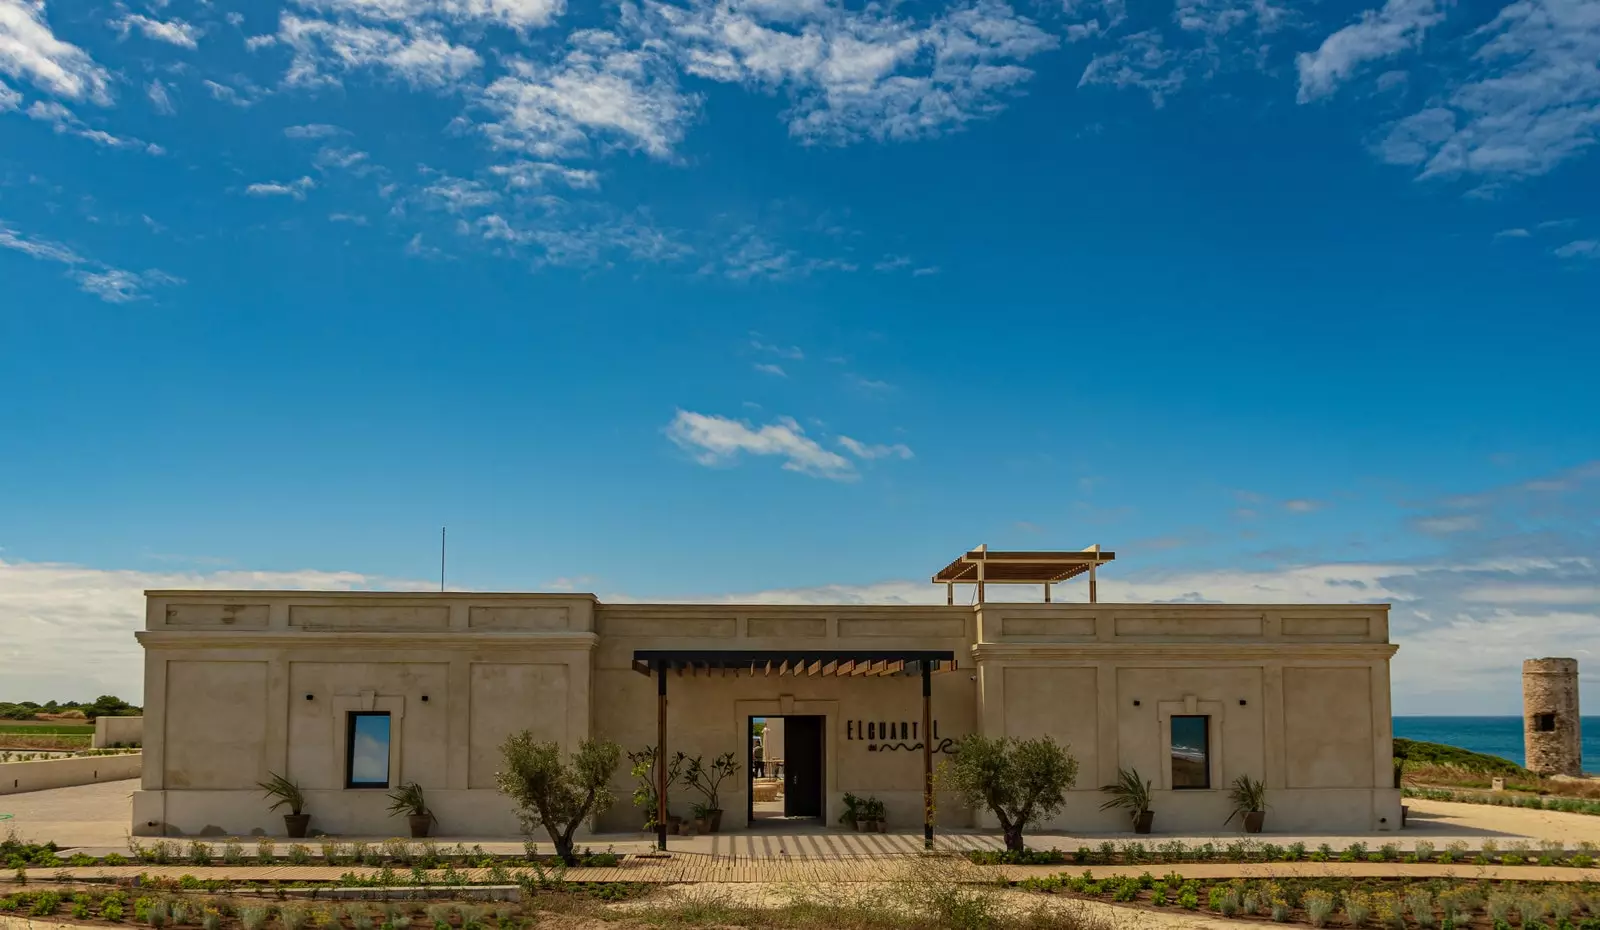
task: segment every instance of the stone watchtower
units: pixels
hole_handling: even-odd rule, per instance
[[[1522,672],[1524,711],[1526,768],[1539,774],[1582,776],[1582,757],[1577,660],[1570,658],[1525,659]]]

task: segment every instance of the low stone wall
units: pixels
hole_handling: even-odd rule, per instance
[[[142,768],[142,753],[125,753],[117,754],[73,757],[22,762],[0,763],[0,795],[136,778],[140,776]]]
[[[96,748],[131,747],[142,745],[144,717],[140,716],[102,716],[96,718],[92,745]]]

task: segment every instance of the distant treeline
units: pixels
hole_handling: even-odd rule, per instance
[[[81,716],[91,720],[100,716],[138,716],[142,714],[142,708],[113,695],[103,695],[90,702],[59,702],[54,700],[43,703],[25,701],[13,703],[0,702],[0,719],[19,720],[43,719],[39,715]]]

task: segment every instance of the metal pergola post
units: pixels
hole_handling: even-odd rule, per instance
[[[921,665],[922,693],[922,732],[924,780],[924,841],[925,849],[932,850],[934,842],[934,780],[932,760],[931,693],[931,663],[924,661]]]
[[[665,662],[657,666],[658,741],[655,764],[656,768],[658,799],[656,819],[658,849],[663,852],[667,850],[668,820],[667,750],[666,743],[667,678]]]

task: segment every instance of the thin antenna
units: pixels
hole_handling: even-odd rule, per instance
[[[442,526],[441,531],[440,581],[440,593],[445,590],[446,528],[448,527]]]

